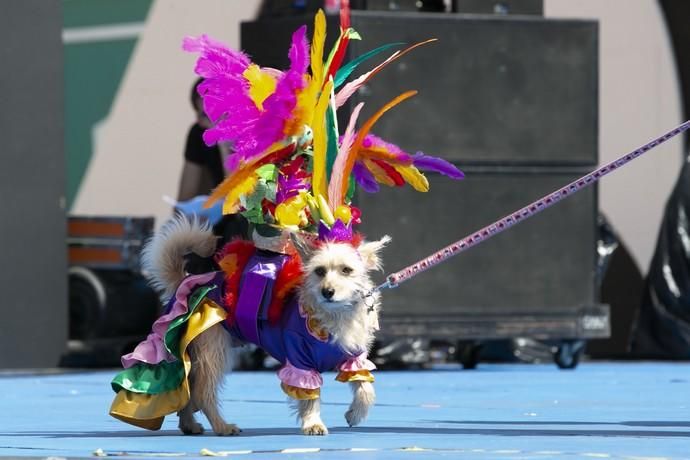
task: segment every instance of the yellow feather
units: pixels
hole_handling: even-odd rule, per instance
[[[381,167],[372,161],[364,159],[364,163],[367,168],[373,175],[377,182],[381,183],[388,186],[393,187],[395,186],[395,183],[387,174]]]
[[[361,147],[357,153],[358,159],[364,158],[371,159],[379,159],[391,164],[411,164],[412,160],[411,158],[407,160],[402,159],[397,155],[391,152],[384,147],[371,147],[367,148]]]
[[[314,196],[327,196],[326,173],[326,165],[327,135],[325,127],[325,113],[329,106],[329,100],[334,81],[329,80],[326,84],[321,93],[313,115],[314,122],[312,127],[313,135],[313,166],[312,187]]]
[[[234,188],[244,181],[251,175],[255,175],[255,170],[265,163],[266,158],[282,149],[286,148],[290,145],[280,141],[275,143],[263,153],[248,163],[241,163],[240,167],[229,176],[224,179],[211,193],[209,197],[204,204],[204,208],[210,208],[215,202],[231,193]]]
[[[236,185],[228,194],[223,205],[223,215],[235,213],[238,209],[239,205],[239,200],[241,196],[251,194],[254,190],[258,181],[258,176],[252,171],[250,175],[247,176]]]
[[[395,169],[403,178],[407,182],[416,190],[420,192],[428,192],[429,188],[429,184],[428,180],[415,166],[411,165],[401,165],[391,164]]]
[[[323,10],[319,9],[315,18],[314,32],[312,40],[310,60],[311,62],[312,75],[315,82],[320,88],[323,84],[324,75],[323,60],[323,54],[326,35],[326,19]]]
[[[249,95],[259,109],[263,111],[263,101],[271,94],[275,91],[276,85],[276,79],[271,75],[261,70],[259,66],[255,64],[251,64],[245,71],[243,75],[250,84]]]
[[[298,95],[296,105],[291,117],[285,124],[284,133],[286,137],[301,135],[305,124],[311,125],[314,109],[317,102],[318,90],[320,85],[316,85],[314,80],[305,74],[306,86]]]

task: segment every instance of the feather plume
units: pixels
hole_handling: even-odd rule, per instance
[[[401,175],[403,179],[413,187],[416,191],[423,192],[428,192],[429,188],[429,184],[428,180],[417,168],[412,165],[391,165]]]
[[[279,144],[264,154],[254,159],[251,163],[238,166],[239,169],[228,176],[213,190],[204,205],[205,208],[211,207],[214,203],[226,195],[250,174],[254,174],[255,170],[261,166],[268,163],[277,162],[293,152],[295,148],[295,143],[287,145]]]
[[[386,104],[381,108],[368,120],[363,124],[350,150],[343,168],[343,177],[349,177],[356,159],[365,137],[373,126],[383,114],[403,101],[417,94],[417,91],[408,91],[398,96]],[[347,191],[348,181],[343,181],[339,184],[341,196],[344,196]]]
[[[319,9],[315,18],[314,32],[312,40],[311,53],[311,67],[313,80],[318,84],[319,88],[323,85],[324,81],[323,54],[326,35],[326,19],[323,10]]]
[[[348,43],[349,43],[349,35],[346,31],[341,37],[337,46],[337,49],[330,63],[328,68],[327,77],[332,78],[335,76],[336,72],[339,68],[344,58]]]
[[[431,39],[417,43],[401,51],[397,51],[382,63],[373,69],[347,84],[339,91],[336,97],[336,106],[339,108],[347,101],[352,94],[386,66],[416,48],[423,45],[436,41],[438,39]]]
[[[249,58],[243,53],[233,50],[221,43],[203,35],[197,38],[188,36],[183,42],[183,49],[190,52],[199,53],[195,68],[195,72],[206,79],[197,87],[198,94],[202,95],[204,110],[215,125],[204,133],[204,140],[209,146],[221,141],[228,141],[232,143],[234,148],[242,148],[242,140],[249,133],[254,122],[258,119],[260,111],[249,94],[249,85],[243,74],[247,69],[250,63]]]
[[[346,30],[351,27],[350,9],[350,5],[349,0],[341,0],[340,5],[340,25],[341,29]]]
[[[263,110],[263,101],[271,94],[275,91],[276,85],[276,79],[270,74],[272,73],[264,72],[257,64],[252,64],[244,71],[243,75],[249,83],[249,95],[259,110]]]
[[[363,162],[367,169],[373,176],[377,182],[391,187],[395,187],[395,182],[389,177],[385,170],[372,160],[365,159]]]
[[[329,100],[334,81],[329,80],[323,90],[320,96],[314,111],[314,122],[312,126],[313,134],[313,169],[312,186],[314,198],[318,195],[325,196],[327,192],[326,183],[326,167],[327,137],[325,123],[325,114],[329,107]]]
[[[404,45],[403,41],[384,45],[381,46],[364,54],[359,56],[346,64],[337,71],[334,80],[336,88],[340,87],[356,68],[365,61],[386,50],[396,46]]]
[[[393,182],[395,186],[401,186],[405,184],[405,181],[400,173],[398,173],[394,167],[385,162],[380,160],[372,159],[371,162],[379,166],[385,173]]]
[[[371,172],[364,166],[362,162],[356,161],[353,167],[352,173],[354,177],[356,182],[361,186],[363,190],[369,193],[375,193],[379,191],[379,186]]]
[[[332,171],[332,169],[338,154],[339,147],[338,146],[338,135],[339,131],[338,126],[338,122],[335,105],[334,104],[334,95],[332,91],[329,100],[329,107],[326,113],[327,146],[326,163],[326,173],[330,184]]]
[[[284,138],[284,128],[288,120],[292,118],[292,113],[296,105],[298,93],[304,88],[306,83],[304,75],[309,64],[308,45],[306,38],[306,26],[302,26],[292,35],[292,43],[289,53],[291,65],[278,81],[274,92],[266,98],[263,104],[264,109],[248,131],[242,138],[245,142],[240,145],[234,144],[235,155],[239,155],[240,162],[250,162],[253,157],[259,155],[276,142]]]
[[[417,152],[413,158],[413,162],[414,166],[421,170],[432,171],[436,172],[457,180],[464,178],[464,173],[452,164],[445,160],[438,158],[424,155],[422,152]]]
[[[347,127],[341,141],[339,152],[334,164],[330,178],[328,192],[329,202],[332,209],[336,209],[339,205],[343,203],[343,197],[340,185],[344,180],[343,174],[349,152],[355,139],[355,127],[357,119],[364,104],[362,101],[353,110]]]
[[[199,53],[200,57],[197,62],[195,68],[195,72],[199,75],[205,78],[214,78],[223,75],[237,75],[242,73],[249,65],[251,61],[245,53],[232,49],[223,43],[213,39],[204,34],[199,37],[193,37],[189,36],[184,38],[182,46],[183,50],[189,52]]]
[[[233,188],[230,191],[226,197],[223,207],[223,215],[232,214],[238,211],[239,204],[239,200],[241,196],[249,196],[254,190],[258,182],[258,177],[254,171],[253,171],[248,175]]]

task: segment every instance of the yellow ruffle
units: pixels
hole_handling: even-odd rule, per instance
[[[160,429],[165,416],[178,411],[185,407],[189,401],[190,397],[188,378],[191,368],[191,360],[187,349],[190,343],[203,332],[226,319],[227,312],[214,302],[208,299],[204,299],[188,319],[186,330],[180,341],[180,353],[183,358],[185,377],[180,387],[164,393],[152,395],[131,392],[124,390],[118,392],[111,406],[110,415],[132,425],[151,430],[156,430]]]
[[[290,397],[297,400],[309,400],[318,399],[320,396],[320,388],[312,389],[306,389],[292,386],[285,383],[281,383],[281,387],[284,392]]]
[[[336,377],[337,381],[345,383],[350,382],[368,382],[372,383],[376,380],[369,370],[359,370],[357,371],[340,371]]]

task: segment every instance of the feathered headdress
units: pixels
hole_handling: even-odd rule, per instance
[[[350,204],[356,185],[368,192],[377,192],[380,185],[401,186],[408,182],[417,191],[427,192],[430,184],[420,170],[435,171],[459,180],[464,174],[447,161],[418,153],[412,155],[370,133],[371,128],[385,112],[414,95],[417,91],[408,91],[392,99],[357,129],[357,122],[363,103],[358,104],[352,111],[346,128],[342,134],[338,130],[336,112],[351,95],[384,67],[413,49],[435,40],[424,41],[395,52],[382,63],[355,79],[347,82],[353,71],[363,62],[401,43],[383,45],[343,65],[348,42],[361,36],[351,27],[348,4],[344,1],[340,16],[340,37],[324,61],[326,18],[321,10],[316,15],[311,47],[307,41],[305,25],[294,32],[289,52],[290,67],[284,71],[258,67],[243,52],[235,51],[204,35],[184,40],[183,49],[200,54],[194,71],[205,80],[198,86],[205,111],[214,126],[204,132],[204,141],[210,145],[220,142],[228,143],[233,152],[226,161],[227,178],[211,193],[207,206],[223,198],[223,214],[240,212],[253,224],[311,232],[323,239],[347,239],[353,224],[360,223],[360,211]]]

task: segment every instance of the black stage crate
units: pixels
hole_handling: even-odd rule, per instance
[[[608,309],[599,305],[595,280],[597,225],[595,212],[596,188],[590,187],[497,236],[423,273],[394,289],[384,291],[382,336],[424,335],[432,338],[497,339],[526,335],[539,339],[591,338],[608,336]],[[409,188],[383,189],[374,196],[360,191],[357,202],[363,213],[362,231],[373,240],[387,233],[394,237],[390,247],[384,251],[385,273],[397,271],[514,211],[579,177],[569,170],[511,168],[497,171],[486,168],[467,171],[467,178],[459,183],[438,175],[428,174],[432,192],[425,196]]]

